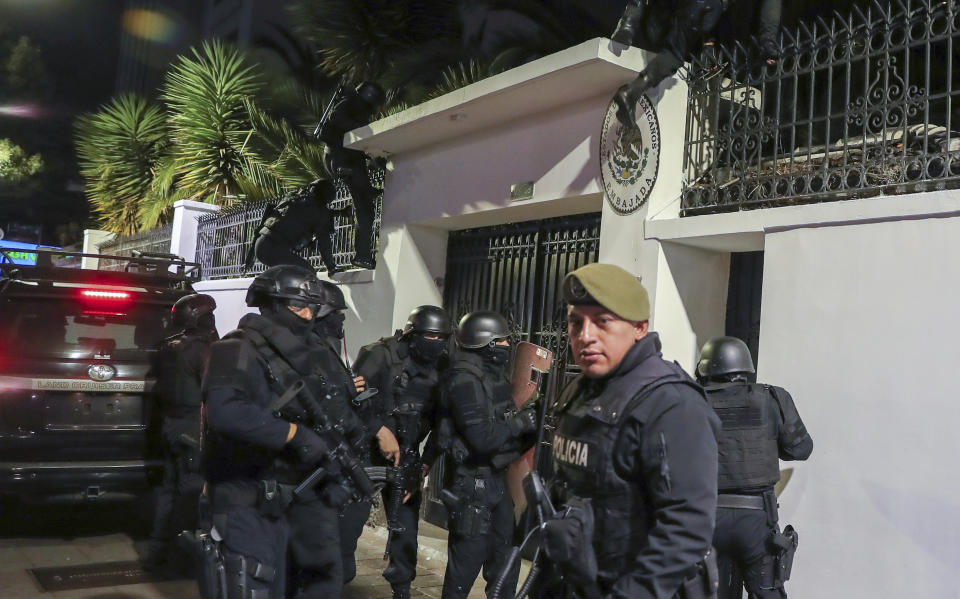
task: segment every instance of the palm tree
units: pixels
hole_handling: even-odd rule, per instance
[[[378,0],[299,0],[290,7],[299,32],[318,48],[321,68],[348,81],[375,80],[388,90],[391,102],[402,106],[418,103],[461,85],[465,85],[602,34],[601,26],[590,13],[565,0]],[[525,24],[521,31],[506,34],[486,27],[487,15],[509,13],[513,21]]]
[[[264,167],[264,163],[248,144],[252,132],[245,102],[261,89],[260,77],[238,49],[213,41],[193,50],[193,57],[182,57],[167,75],[162,98],[168,103],[173,138],[172,157],[176,164],[172,167],[178,188],[190,199],[225,205],[244,195],[250,200],[274,195],[283,187]]]
[[[145,206],[140,201],[150,193],[156,169],[169,146],[169,129],[161,108],[136,95],[128,94],[116,98],[98,112],[82,116],[76,125],[76,143],[81,172],[86,180],[86,194],[95,211],[100,215],[105,229],[118,234],[129,234],[141,229]],[[153,205],[150,211],[152,220],[157,221],[164,210]]]

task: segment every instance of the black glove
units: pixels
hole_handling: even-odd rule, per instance
[[[515,436],[519,436],[525,433],[536,431],[538,427],[537,409],[525,406],[525,408],[516,413],[508,422],[511,429]]]
[[[287,444],[300,461],[307,464],[319,464],[327,458],[330,452],[330,449],[323,439],[312,430],[306,426],[298,425],[294,436]]]

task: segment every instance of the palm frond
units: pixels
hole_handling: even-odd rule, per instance
[[[248,109],[252,125],[256,133],[254,140],[262,142],[267,149],[258,151],[264,156],[263,165],[275,176],[294,186],[301,186],[317,178],[326,176],[324,164],[324,145],[304,130],[281,118],[274,117],[252,102],[248,102]]]
[[[118,97],[95,113],[81,116],[76,123],[75,141],[82,175],[85,180],[87,197],[94,209],[100,216],[105,229],[120,234],[133,233],[139,229],[139,202],[149,190],[154,177],[154,169],[169,145],[169,131],[165,116],[159,107],[150,104],[146,99],[131,94]]]
[[[217,42],[203,44],[199,50],[194,49],[192,58],[184,57],[167,73],[163,96],[169,107],[174,143],[173,155],[178,165],[179,186],[193,199],[221,203],[236,190],[237,181],[248,159],[244,146],[251,132],[244,101],[258,93],[261,83],[254,66],[247,64],[244,55],[237,49]]]

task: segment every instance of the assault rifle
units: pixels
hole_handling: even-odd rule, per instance
[[[381,489],[386,480],[381,470],[373,468],[364,468],[359,461],[345,436],[342,423],[331,420],[320,403],[302,380],[297,380],[283,394],[279,399],[270,406],[272,411],[279,412],[295,398],[308,416],[311,426],[330,446],[329,460],[338,466],[340,471],[345,472],[358,498],[371,498]],[[320,480],[331,473],[330,467],[322,464],[303,480],[293,491],[295,496],[299,496],[316,485]]]
[[[403,405],[393,411],[397,439],[401,450],[400,464],[396,467],[387,467],[388,489],[388,502],[385,506],[387,520],[388,534],[383,559],[387,560],[391,552],[391,544],[396,534],[401,534],[406,531],[398,519],[404,496],[408,493],[413,494],[418,490],[420,481],[421,461],[417,449],[419,438],[420,413]]]

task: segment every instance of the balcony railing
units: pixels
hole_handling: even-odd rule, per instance
[[[237,205],[199,218],[196,261],[201,264],[204,279],[236,278],[263,272],[266,267],[257,261],[249,270],[244,268],[245,259],[254,241],[254,235],[268,203],[276,200]],[[335,226],[332,236],[334,256],[339,269],[350,269],[354,252],[354,226],[352,218],[338,216],[334,218]],[[327,270],[320,257],[318,242],[314,241],[300,254],[307,259],[316,270]],[[334,210],[351,206],[351,198],[345,186],[337,181],[337,199],[331,206]],[[374,249],[378,247],[380,226],[381,208],[379,195],[377,202],[374,230]],[[382,189],[384,173],[380,170],[372,173],[371,178],[375,187]]]
[[[707,47],[686,72],[690,95],[686,122],[682,215],[691,215],[960,187],[960,133],[952,101],[960,94],[960,75],[954,75],[954,54],[960,29],[960,5],[957,1],[891,0],[800,26],[796,31],[784,31],[778,63],[770,67],[740,42],[728,47]]]
[[[99,253],[108,255],[121,256],[130,256],[132,251],[170,253],[172,224],[129,235],[117,237],[107,243],[100,246]],[[106,258],[100,260],[99,270],[123,270],[126,266],[126,261],[120,262]]]

